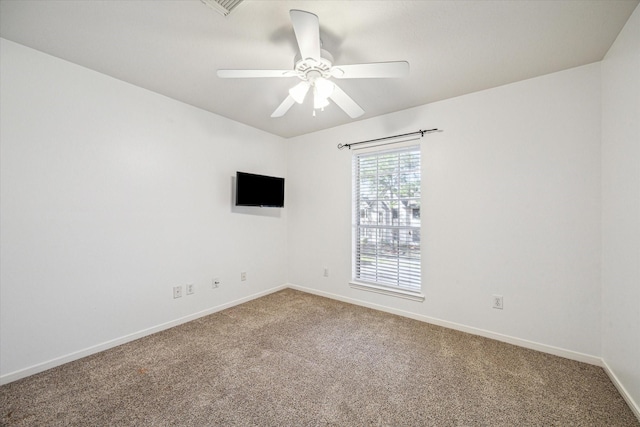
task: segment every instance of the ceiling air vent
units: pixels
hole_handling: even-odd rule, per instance
[[[229,15],[234,8],[240,4],[244,0],[201,0],[201,2],[217,11],[225,16]]]

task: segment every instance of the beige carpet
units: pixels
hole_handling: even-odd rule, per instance
[[[118,425],[165,426],[257,425],[274,426],[334,425],[339,426],[385,425],[398,426],[570,426],[636,426],[640,424],[601,368],[424,323],[288,289],[136,341],[0,387],[1,425],[44,426],[67,425],[114,426]]]

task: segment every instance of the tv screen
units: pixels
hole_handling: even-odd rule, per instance
[[[284,178],[253,174],[238,171],[236,174],[236,206],[249,206],[272,207],[284,207]]]

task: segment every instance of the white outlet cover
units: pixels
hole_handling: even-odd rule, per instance
[[[503,296],[499,295],[493,295],[492,298],[492,307],[495,309],[503,309]]]

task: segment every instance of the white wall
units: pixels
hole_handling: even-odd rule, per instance
[[[635,402],[636,413],[640,416],[640,7],[636,9],[602,63],[602,184],[603,206],[602,303],[602,358]]]
[[[600,174],[600,64],[593,64],[311,134],[292,140],[289,150],[289,281],[295,285],[369,305],[375,305],[494,334],[500,334],[575,353],[578,359],[596,360],[600,353],[600,209],[601,203]],[[428,135],[421,140],[423,164],[422,230],[423,252],[423,291],[427,299],[421,303],[349,288],[351,271],[351,152],[338,150],[335,145],[436,127],[445,132]],[[504,295],[504,310],[491,309],[491,294]],[[324,266],[329,267],[329,278],[322,277]]]
[[[0,137],[1,145],[0,378],[4,382],[86,353],[132,335],[281,285],[286,282],[286,210],[231,212],[231,180],[236,170],[286,176],[286,144],[284,140],[8,41],[1,40],[1,110]],[[196,284],[196,293],[174,301],[171,287],[190,282]],[[219,277],[223,284],[215,291],[209,288],[212,277]],[[240,271],[247,271],[248,281],[240,282]]]

